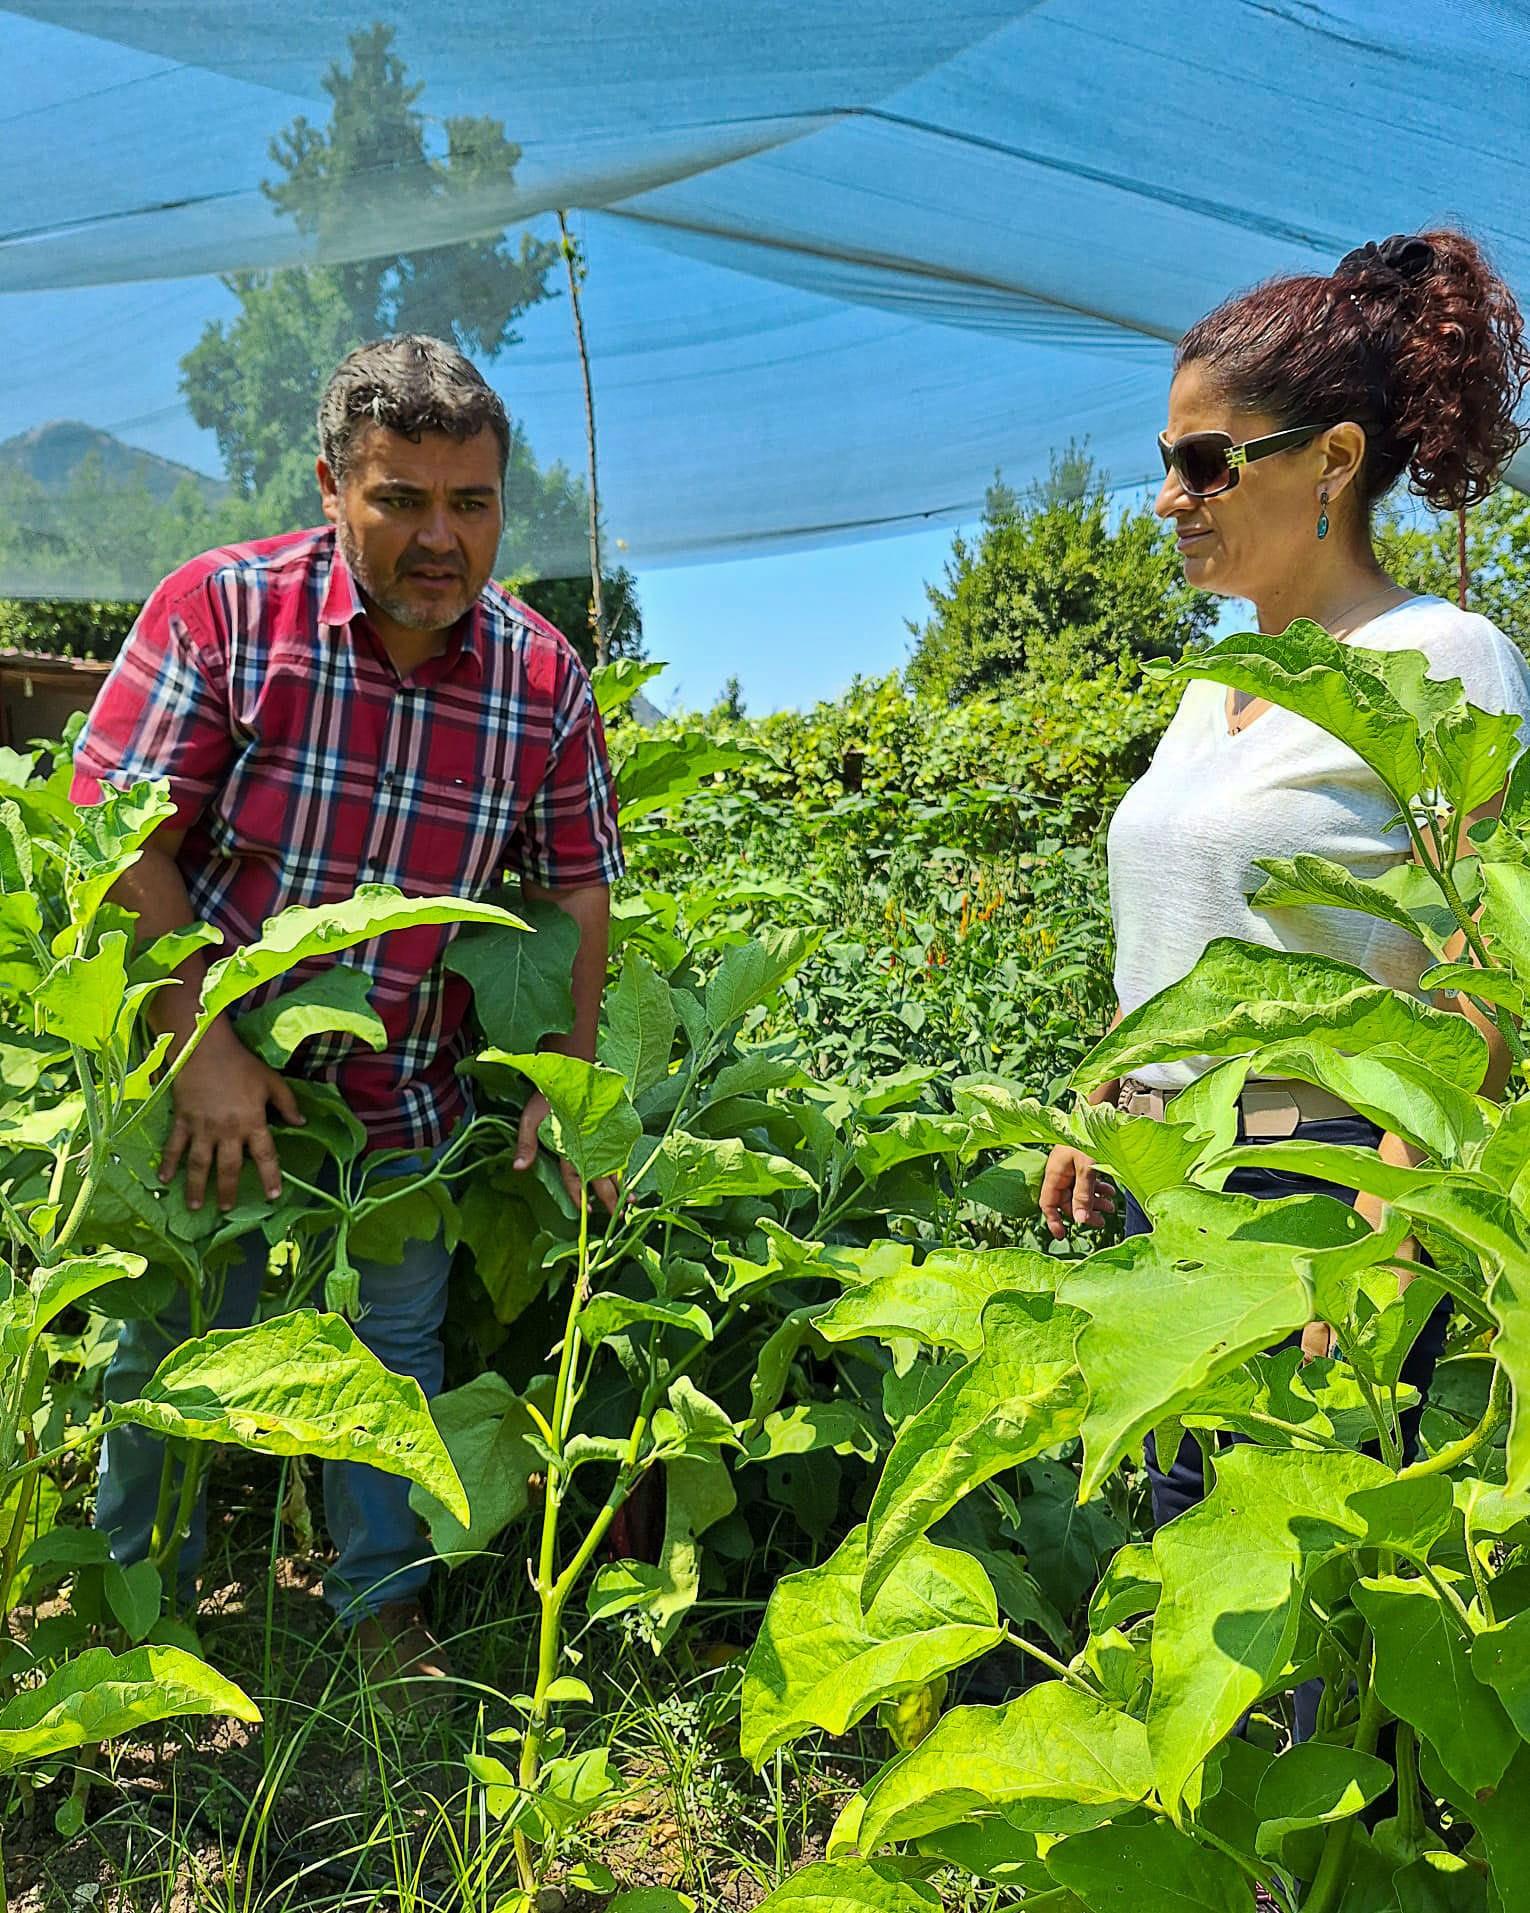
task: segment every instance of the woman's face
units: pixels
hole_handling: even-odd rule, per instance
[[[1173,522],[1187,582],[1191,587],[1255,602],[1287,591],[1315,555],[1326,459],[1322,439],[1244,467],[1234,489],[1207,500],[1188,496],[1174,470],[1166,475],[1155,504],[1156,515]],[[1221,430],[1240,443],[1285,429],[1287,422],[1263,413],[1232,408],[1208,378],[1203,364],[1192,361],[1176,374],[1170,391],[1166,437],[1171,441],[1194,431]]]

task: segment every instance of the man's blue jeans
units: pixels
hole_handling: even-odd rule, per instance
[[[408,1481],[359,1463],[325,1462],[323,1476],[326,1522],[339,1558],[325,1580],[325,1598],[348,1623],[393,1601],[415,1599],[426,1585],[434,1559],[421,1524],[410,1508]],[[390,1369],[418,1380],[428,1399],[440,1392],[445,1364],[440,1331],[445,1307],[450,1254],[439,1237],[429,1242],[410,1241],[400,1265],[358,1261],[362,1313],[355,1326],[359,1339]],[[114,1557],[126,1565],[148,1555],[161,1477],[163,1441],[138,1428],[114,1429],[104,1440],[97,1490],[96,1526],[109,1536]],[[110,1402],[137,1395],[167,1352],[190,1334],[187,1299],[180,1293],[157,1320],[127,1320],[106,1374],[103,1393]],[[257,1231],[227,1272],[220,1309],[210,1327],[245,1327],[254,1319],[269,1252]],[[206,1547],[206,1495],[199,1499],[180,1557],[181,1586],[190,1595]]]

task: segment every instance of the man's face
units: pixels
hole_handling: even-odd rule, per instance
[[[465,614],[491,577],[503,526],[499,444],[488,427],[466,441],[427,431],[418,441],[371,423],[352,442],[350,468],[339,483],[321,458],[318,473],[325,514],[336,527],[340,549],[375,613],[410,632],[447,630]]]

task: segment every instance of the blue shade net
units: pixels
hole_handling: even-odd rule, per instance
[[[1355,242],[1453,219],[1475,231],[1522,297],[1530,295],[1530,180],[1521,128],[1530,87],[1530,11],[1502,0],[1205,0],[1171,14],[1136,0],[582,0],[455,0],[356,7],[319,0],[41,0],[0,13],[6,83],[0,130],[0,593],[131,597],[202,545],[314,521],[312,409],[324,374],[360,338],[395,329],[452,330],[503,394],[518,428],[503,565],[548,577],[587,572],[584,395],[555,216],[565,208],[580,250],[607,551],[637,567],[887,533],[973,517],[996,470],[1021,487],[1073,440],[1122,488],[1153,479],[1173,339],[1226,293],[1281,270],[1326,270]]]

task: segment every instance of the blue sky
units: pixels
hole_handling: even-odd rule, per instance
[[[905,665],[911,640],[904,620],[921,618],[926,608],[924,581],[940,578],[953,533],[945,529],[800,552],[641,571],[639,589],[649,656],[668,665],[647,693],[662,708],[706,709],[731,674],[739,677],[747,710],[756,715],[783,708],[806,708],[843,690],[857,674],[882,675]]]

